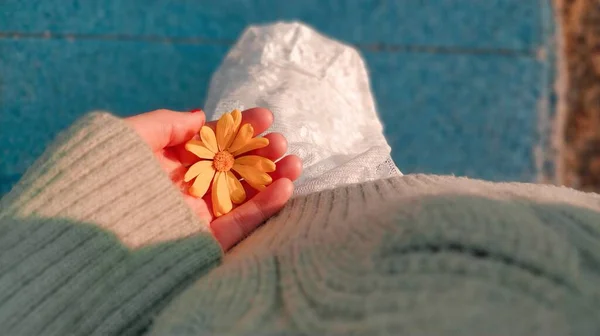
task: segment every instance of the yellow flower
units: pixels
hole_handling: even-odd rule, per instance
[[[200,140],[189,140],[185,146],[186,150],[194,154],[202,160],[194,164],[189,168],[184,177],[185,182],[195,179],[188,192],[193,196],[200,198],[206,194],[212,181],[212,191],[211,195],[213,206],[213,212],[217,217],[230,212],[234,204],[239,204],[245,201],[246,193],[239,179],[233,174],[232,169],[252,187],[260,191],[273,181],[267,173],[275,171],[275,163],[267,158],[255,155],[242,155],[256,149],[266,147],[269,143],[268,139],[260,137],[253,138],[254,130],[251,124],[240,125],[242,117],[239,110],[235,110],[230,113],[226,113],[218,120],[215,133],[209,126],[203,126],[200,131]]]

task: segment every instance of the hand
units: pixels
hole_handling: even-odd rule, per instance
[[[248,153],[266,157],[274,161],[282,159],[276,163],[276,169],[271,175],[273,181],[263,192],[258,192],[243,182],[247,195],[247,201],[237,206],[229,213],[217,218],[213,215],[209,191],[201,200],[186,193],[190,183],[183,183],[183,176],[190,165],[199,159],[184,149],[185,143],[196,136],[205,122],[205,114],[201,111],[194,113],[159,110],[127,118],[126,122],[146,141],[155,154],[161,166],[170,177],[176,187],[180,189],[186,201],[199,217],[209,223],[215,237],[226,251],[248,235],[259,225],[282,208],[293,193],[293,181],[300,176],[302,168],[301,160],[296,156],[290,155],[282,158],[287,149],[287,142],[283,135],[276,133],[270,133],[265,136],[270,142],[267,147]],[[262,108],[254,108],[242,112],[242,124],[251,123],[256,135],[265,132],[273,122],[272,112]],[[214,129],[216,122],[210,122],[206,124]]]

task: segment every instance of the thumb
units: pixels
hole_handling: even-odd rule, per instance
[[[203,125],[205,121],[205,114],[201,111],[195,113],[179,112],[161,109],[127,118],[125,120],[153,150],[160,150],[164,148],[181,144],[194,137]]]
[[[211,228],[214,235],[221,245],[224,251],[226,251],[249,235],[255,229],[269,218],[282,209],[293,194],[294,186],[292,181],[286,178],[282,178],[275,181],[264,190],[229,213],[216,219],[210,223]]]

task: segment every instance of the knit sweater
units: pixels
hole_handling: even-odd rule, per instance
[[[559,187],[513,183],[493,183],[449,176],[411,175],[348,186],[292,199],[286,207],[225,256],[205,224],[194,216],[142,140],[119,119],[106,114],[90,114],[63,133],[0,204],[0,335],[285,335],[377,335],[598,335],[600,324],[600,196]]]

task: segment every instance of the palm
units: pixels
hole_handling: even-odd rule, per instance
[[[210,210],[212,208],[210,202],[210,193],[208,193],[202,198],[196,198],[188,194],[187,190],[190,184],[183,181],[184,174],[189,166],[190,162],[186,161],[187,155],[185,150],[181,144],[173,147],[167,148],[162,151],[156,152],[155,154],[162,168],[168,175],[175,186],[181,191],[182,195],[188,204],[201,219],[211,222],[215,218]]]
[[[271,133],[264,136],[269,139],[269,146],[249,153],[265,157],[277,162],[275,171],[270,174],[274,182],[265,190],[259,193],[246,183],[242,182],[247,195],[247,201],[237,206],[229,213],[218,218],[213,215],[210,193],[206,193],[203,198],[196,198],[188,194],[189,183],[184,183],[183,178],[189,166],[199,159],[184,149],[184,143],[196,136],[204,120],[199,117],[193,120],[194,126],[185,121],[178,123],[173,119],[182,118],[182,113],[166,111],[156,111],[127,119],[133,127],[149,144],[153,149],[160,165],[170,178],[175,186],[180,190],[187,203],[200,218],[210,223],[215,235],[225,249],[229,248],[263,221],[282,207],[291,195],[293,187],[290,182],[298,178],[301,172],[301,163],[298,157],[292,155],[283,157],[287,149],[287,142],[281,134]],[[249,123],[253,125],[256,135],[264,132],[271,126],[273,119],[272,115],[268,110],[257,108],[242,112],[242,124]],[[166,133],[170,134],[163,139],[157,138],[156,132]],[[214,128],[214,122],[210,122],[206,125]],[[185,118],[190,118],[187,113]]]

